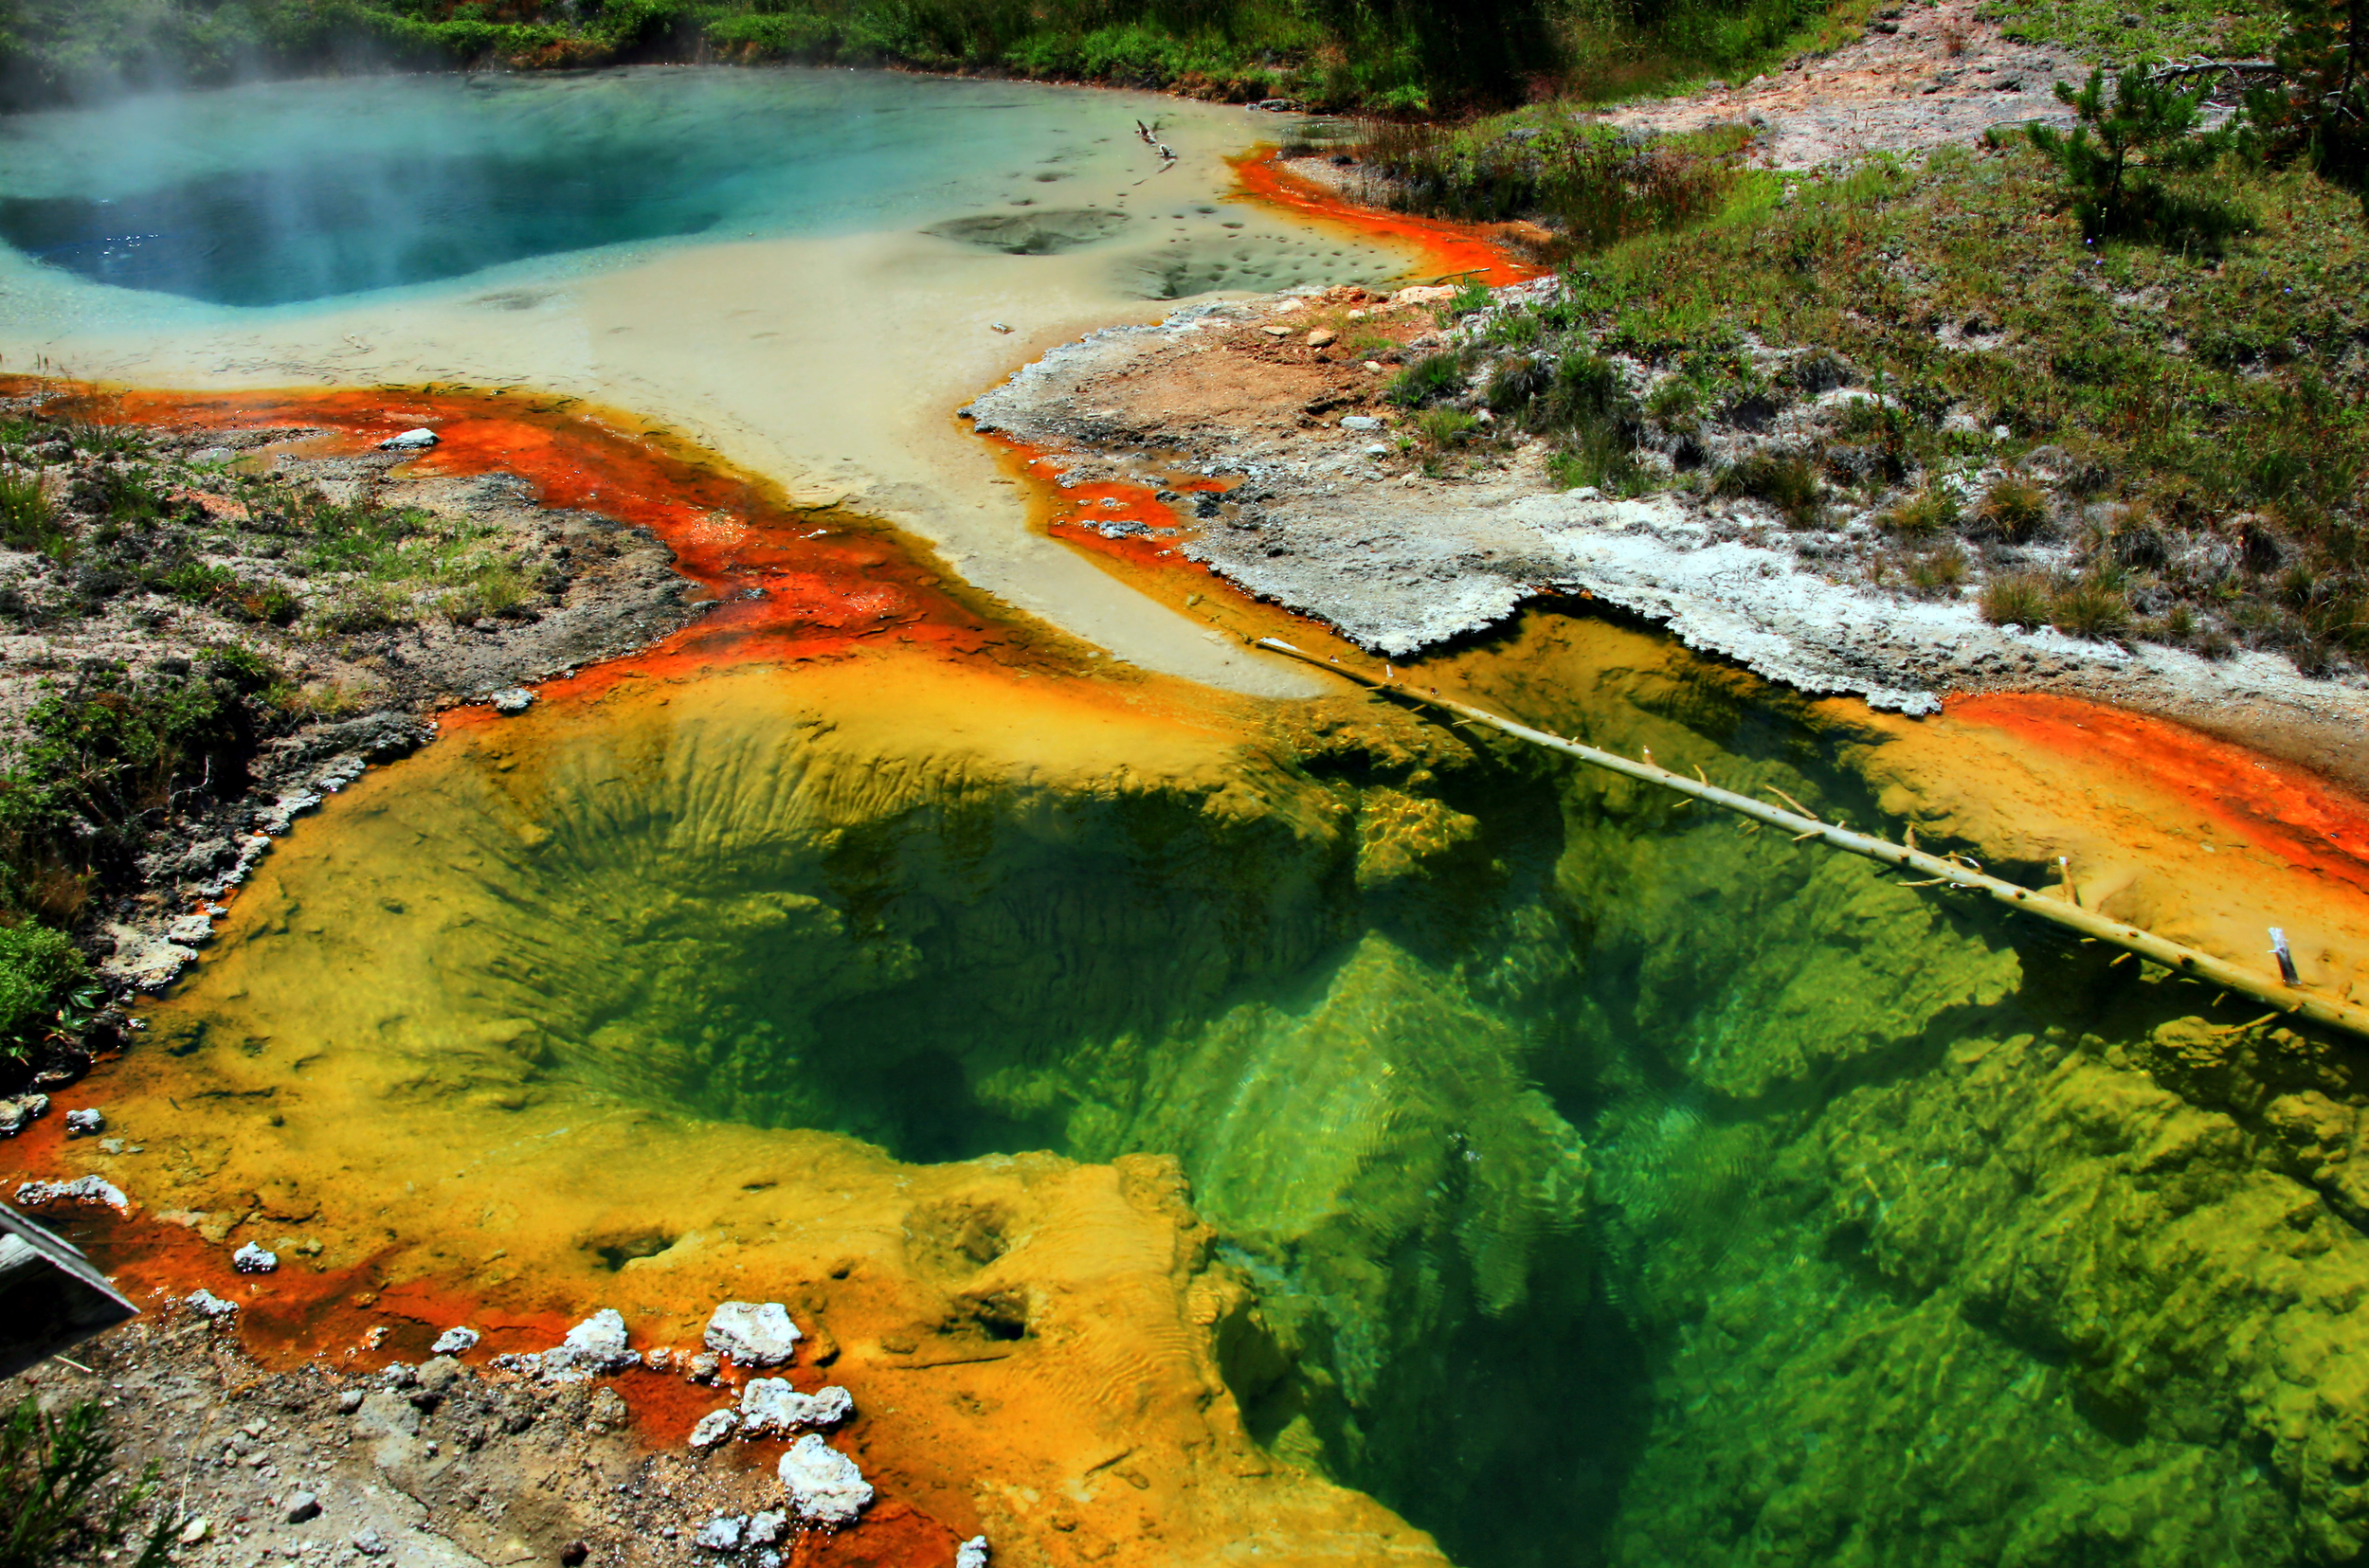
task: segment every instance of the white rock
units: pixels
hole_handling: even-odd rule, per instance
[[[546,1366],[555,1370],[571,1368],[605,1373],[618,1371],[637,1363],[640,1357],[627,1348],[627,1334],[622,1315],[612,1308],[602,1308],[570,1330],[561,1346],[544,1356]]]
[[[210,1291],[201,1289],[185,1298],[184,1304],[192,1311],[210,1320],[220,1320],[235,1314],[239,1309],[238,1305],[214,1296]]]
[[[742,1417],[737,1411],[726,1409],[707,1413],[693,1428],[688,1439],[689,1446],[696,1451],[707,1451],[730,1439],[741,1424]]]
[[[778,1511],[768,1510],[755,1513],[750,1517],[744,1538],[745,1543],[750,1546],[768,1546],[779,1542],[787,1530],[787,1514]]]
[[[703,1335],[705,1348],[730,1358],[741,1367],[767,1367],[789,1363],[801,1335],[781,1303],[726,1302],[714,1310]]]
[[[165,934],[169,942],[178,945],[192,947],[208,942],[212,934],[212,918],[203,913],[193,913],[176,918],[167,925]]]
[[[279,1261],[276,1254],[250,1241],[235,1251],[232,1260],[234,1269],[241,1273],[269,1273],[276,1271]]]
[[[954,1568],[987,1568],[989,1560],[989,1547],[986,1537],[982,1535],[969,1538],[958,1546]]]
[[[755,1379],[745,1387],[740,1403],[740,1434],[745,1440],[770,1435],[787,1436],[798,1430],[834,1426],[853,1415],[852,1397],[843,1387],[826,1387],[811,1397],[798,1393],[786,1379]]]
[[[809,1433],[782,1455],[777,1471],[787,1493],[792,1511],[803,1521],[836,1526],[852,1523],[874,1498],[874,1491],[852,1460],[829,1447],[820,1436]]]
[[[189,1519],[181,1527],[176,1538],[179,1543],[185,1546],[193,1546],[203,1541],[208,1533],[210,1523],[207,1516],[199,1515]]]
[[[120,1213],[129,1212],[129,1199],[119,1189],[93,1174],[64,1181],[29,1181],[19,1184],[14,1199],[20,1207],[36,1207],[58,1201],[70,1201],[82,1204],[103,1204]]]
[[[477,1330],[463,1326],[455,1326],[444,1331],[431,1345],[431,1353],[435,1355],[458,1355],[475,1347],[479,1342],[480,1336]]]
[[[94,1135],[104,1130],[105,1124],[103,1115],[94,1108],[69,1110],[65,1113],[64,1122],[67,1138],[76,1138]]]
[[[1343,416],[1339,423],[1342,428],[1352,431],[1365,432],[1382,429],[1385,424],[1382,419],[1370,416],[1357,415]]]
[[[415,427],[377,443],[380,449],[401,451],[424,450],[439,443],[440,437],[433,430],[424,427]]]
[[[497,712],[508,715],[524,712],[535,700],[535,694],[524,687],[514,687],[494,692],[489,700]]]
[[[738,1550],[742,1543],[747,1521],[741,1516],[719,1515],[710,1520],[699,1527],[694,1538],[694,1545],[710,1550],[729,1552]]]

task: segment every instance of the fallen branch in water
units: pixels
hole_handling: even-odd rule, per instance
[[[1758,823],[1780,828],[1799,842],[1810,839],[1926,877],[1907,887],[1946,885],[1954,890],[1980,892],[2009,909],[2126,949],[2180,976],[2202,979],[2264,1002],[2284,1014],[2369,1038],[2369,1012],[2176,943],[2081,907],[1986,874],[1966,857],[1937,856],[1817,820],[1609,750],[1567,740],[1477,708],[1361,674],[1334,660],[1320,658],[1275,638],[1259,638],[1251,645],[1298,658],[1425,705],[1441,709],[1599,767],[1725,807]],[[2270,1021],[2270,1014],[2239,1030]]]

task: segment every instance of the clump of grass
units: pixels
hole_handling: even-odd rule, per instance
[[[1962,512],[1956,494],[1944,484],[1928,484],[1877,516],[1878,526],[1908,542],[1926,540],[1957,528]]]
[[[1925,597],[1953,597],[1968,577],[1969,563],[1964,550],[1952,540],[1936,549],[1914,556],[1907,568],[1906,575],[1913,590]]]
[[[1528,350],[1539,345],[1545,334],[1544,327],[1535,312],[1528,309],[1508,310],[1492,323],[1486,335],[1489,342],[1513,349]]]
[[[1703,388],[1694,379],[1679,375],[1666,378],[1653,387],[1645,402],[1646,410],[1655,423],[1670,430],[1690,431],[1697,427],[1704,401]]]
[[[1973,511],[1973,519],[1989,534],[2011,544],[2024,544],[2037,537],[2050,518],[2047,494],[2032,481],[2011,474],[1992,482]]]
[[[1441,398],[1460,392],[1464,385],[1464,369],[1460,353],[1450,351],[1429,354],[1406,366],[1389,384],[1383,394],[1387,401],[1408,407],[1419,407]]]
[[[1983,621],[1994,625],[2019,625],[2032,630],[2050,622],[2053,597],[2048,579],[2036,573],[2008,572],[1992,575],[1983,585],[1978,601]]]
[[[1501,361],[1492,371],[1486,392],[1486,401],[1492,410],[1501,415],[1525,413],[1533,401],[1552,386],[1554,375],[1552,368],[1533,355],[1517,354]]]
[[[2053,595],[2049,608],[2049,621],[2060,631],[2090,640],[2111,640],[2126,637],[2131,627],[2131,611],[2125,593],[2119,586],[2094,575],[2064,585]]]
[[[1798,454],[1759,451],[1727,468],[1716,481],[1719,494],[1758,499],[1773,507],[1793,528],[1812,528],[1823,521],[1824,512],[1818,480],[1808,462]]]
[[[12,550],[57,555],[63,539],[54,510],[45,493],[38,467],[0,467],[0,543]]]
[[[1472,415],[1455,408],[1436,407],[1420,412],[1414,423],[1420,439],[1434,448],[1444,449],[1459,444],[1478,426],[1478,421]]]
[[[1441,327],[1451,326],[1467,316],[1489,309],[1493,301],[1493,296],[1487,285],[1475,278],[1464,281],[1454,295],[1435,309],[1435,317]]]
[[[1549,387],[1530,406],[1532,425],[1540,429],[1576,431],[1592,439],[1618,436],[1627,444],[1634,445],[1639,410],[1619,366],[1609,359],[1584,351],[1574,351],[1559,361]]]
[[[43,1411],[36,1397],[27,1395],[0,1422],[0,1568],[49,1568],[69,1562],[103,1559],[130,1568],[165,1568],[176,1519],[163,1509],[144,1535],[136,1530],[136,1517],[158,1491],[157,1467],[153,1463],[136,1483],[118,1488],[111,1501],[101,1496],[105,1482],[114,1473],[117,1441],[104,1430],[104,1414],[97,1399],[83,1399],[54,1415]],[[135,1548],[127,1560],[120,1554],[128,1544]]]

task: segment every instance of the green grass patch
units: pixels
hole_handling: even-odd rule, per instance
[[[1376,194],[1392,207],[1466,221],[1542,220],[1556,229],[1562,252],[1597,248],[1633,235],[1685,225],[1718,210],[1734,177],[1733,153],[1663,137],[1638,144],[1607,128],[1555,116],[1515,116],[1460,127],[1376,121],[1365,128],[1357,153],[1382,180]]]
[[[27,1394],[0,1419],[0,1568],[57,1568],[65,1564],[106,1561],[123,1568],[165,1568],[176,1518],[162,1506],[144,1531],[137,1521],[159,1493],[158,1471],[153,1463],[135,1482],[109,1488],[116,1472],[117,1442],[105,1428],[105,1413],[97,1399],[82,1399],[52,1414],[43,1410],[37,1397]]]
[[[1992,0],[1980,14],[1998,23],[2009,40],[2025,43],[2058,43],[2110,69],[2140,61],[2208,56],[2217,58],[2264,58],[2284,28],[2284,11],[2275,4],[2233,4],[2229,0],[2150,0],[2142,6],[2127,0]]]

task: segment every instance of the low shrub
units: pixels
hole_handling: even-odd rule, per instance
[[[61,1012],[71,1012],[76,996],[89,987],[88,970],[82,955],[64,932],[28,920],[0,928],[0,1058],[22,1063],[61,1025]],[[96,995],[84,999],[86,1005],[96,1005]]]

